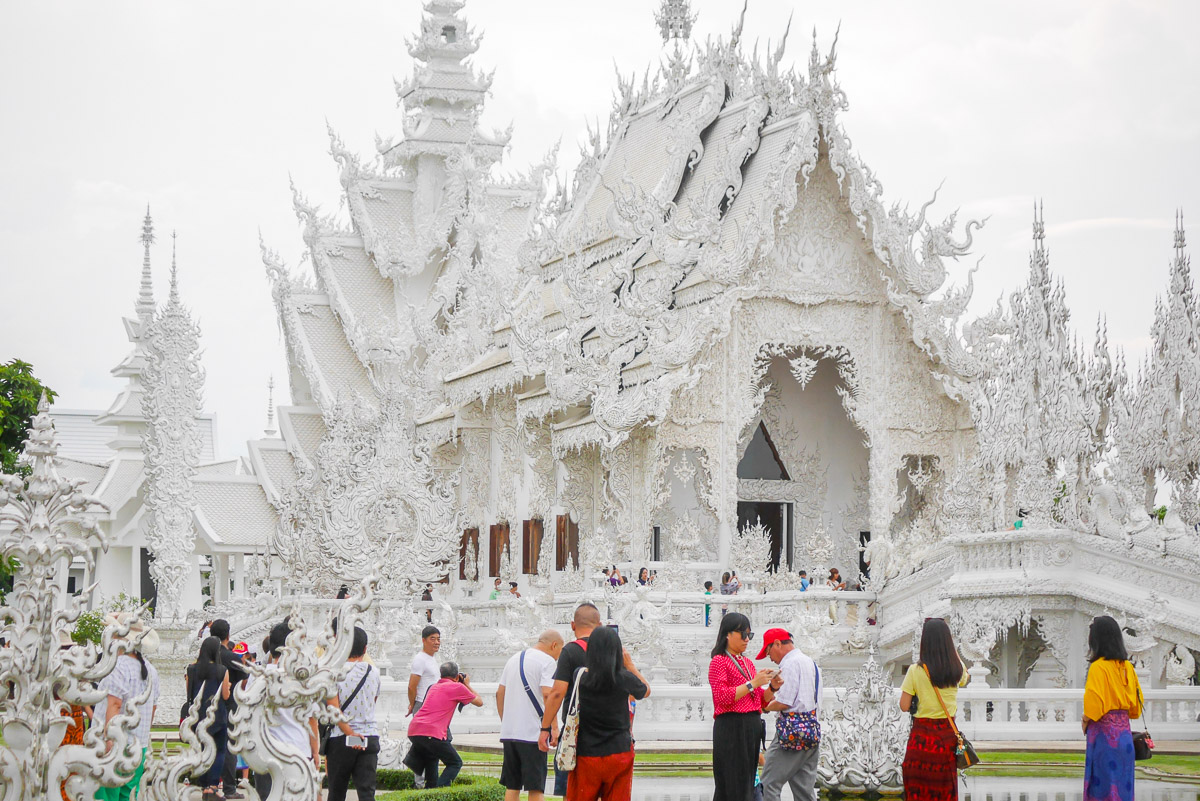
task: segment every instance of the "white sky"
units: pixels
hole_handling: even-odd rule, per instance
[[[326,116],[353,151],[373,157],[375,131],[389,137],[400,132],[392,80],[412,71],[403,39],[418,28],[419,2],[10,2],[0,9],[0,361],[21,357],[59,394],[60,408],[105,408],[121,386],[108,372],[129,349],[119,318],[132,313],[141,263],[138,235],[145,206],[150,202],[158,234],[154,255],[156,289],[164,298],[172,227],[178,231],[181,291],[200,321],[206,371],[205,407],[218,415],[219,455],[237,456],[264,425],[268,374],[277,376],[277,401],[287,402],[283,349],[257,247],[258,230],[294,267],[302,250],[288,187],[289,172],[311,199],[337,209],[339,186],[325,131]],[[1200,221],[1200,52],[1195,46],[1200,3],[1153,1],[799,3],[751,0],[744,41],[777,39],[794,8],[788,60],[806,65],[814,24],[824,52],[841,21],[837,74],[852,106],[842,120],[860,155],[884,183],[886,199],[918,206],[946,179],[932,218],[961,206],[963,217],[992,215],[968,264],[983,255],[972,312],[980,314],[1025,279],[1032,199],[1044,198],[1053,271],[1064,279],[1075,323],[1090,344],[1098,312],[1107,313],[1111,341],[1139,355],[1147,343],[1155,296],[1165,290],[1175,208]],[[616,62],[626,74],[658,59],[661,44],[651,16],[658,0],[473,0],[465,15],[485,35],[474,64],[497,72],[485,122],[499,128],[516,123],[508,166],[525,168],[561,137],[560,167],[574,166],[586,119],[608,119]],[[693,0],[699,15],[693,38],[727,34],[741,5],[731,0]]]

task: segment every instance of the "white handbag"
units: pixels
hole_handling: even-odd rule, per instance
[[[579,723],[578,697],[582,675],[586,672],[586,668],[580,668],[576,671],[573,689],[567,708],[567,713],[557,747],[555,759],[555,765],[558,770],[566,772],[574,770],[576,766]]]

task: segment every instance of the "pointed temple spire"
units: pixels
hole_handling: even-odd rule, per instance
[[[1176,251],[1177,258],[1183,258],[1186,246],[1185,231],[1183,221],[1183,212],[1181,208],[1176,215],[1174,235],[1174,248]]]
[[[178,290],[176,253],[176,244],[177,234],[175,230],[172,230],[172,259],[170,275],[169,292],[169,303],[178,303],[179,299]]]
[[[1045,225],[1044,224],[1044,200],[1041,205],[1036,200],[1034,203],[1034,217],[1032,226],[1033,232],[1033,242],[1035,252],[1040,254],[1044,252]]]
[[[655,13],[655,21],[665,44],[673,40],[686,40],[690,38],[692,26],[697,19],[697,15],[691,12],[689,0],[662,0],[661,6]]]
[[[264,433],[267,437],[274,437],[279,432],[275,425],[275,410],[273,398],[274,382],[273,375],[271,375],[268,384],[268,411],[267,424]]]
[[[138,318],[144,322],[154,315],[155,306],[153,294],[151,264],[150,247],[155,241],[149,204],[147,207],[140,238],[144,248],[144,257],[138,298],[135,306]]]
[[[451,156],[470,143],[476,155],[490,164],[499,161],[509,140],[509,134],[504,132],[486,133],[478,129],[478,123],[492,80],[492,74],[478,74],[467,59],[478,49],[478,35],[459,14],[465,3],[461,0],[429,0],[425,5],[420,34],[407,42],[409,54],[417,61],[411,78],[396,85],[399,102],[405,110],[403,126],[404,140],[398,144],[385,143],[380,146],[389,166],[398,165],[422,155]]]

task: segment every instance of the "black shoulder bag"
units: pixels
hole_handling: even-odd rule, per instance
[[[1148,730],[1148,723],[1146,719],[1145,711],[1145,707],[1139,683],[1138,691],[1139,709],[1143,723],[1147,728],[1143,731],[1132,732],[1132,736],[1135,756],[1135,760],[1141,761],[1151,759],[1154,746],[1154,742]]]
[[[328,740],[335,725],[331,724],[321,724],[320,729],[319,754],[323,756],[326,755]],[[355,688],[345,702],[340,705],[343,711],[351,705],[364,684],[371,671],[371,666],[369,663],[365,672]]]

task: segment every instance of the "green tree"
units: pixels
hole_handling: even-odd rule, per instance
[[[57,394],[41,383],[33,374],[33,366],[16,358],[0,367],[0,472],[11,474],[17,472],[17,461],[41,396],[44,391],[51,402]]]

